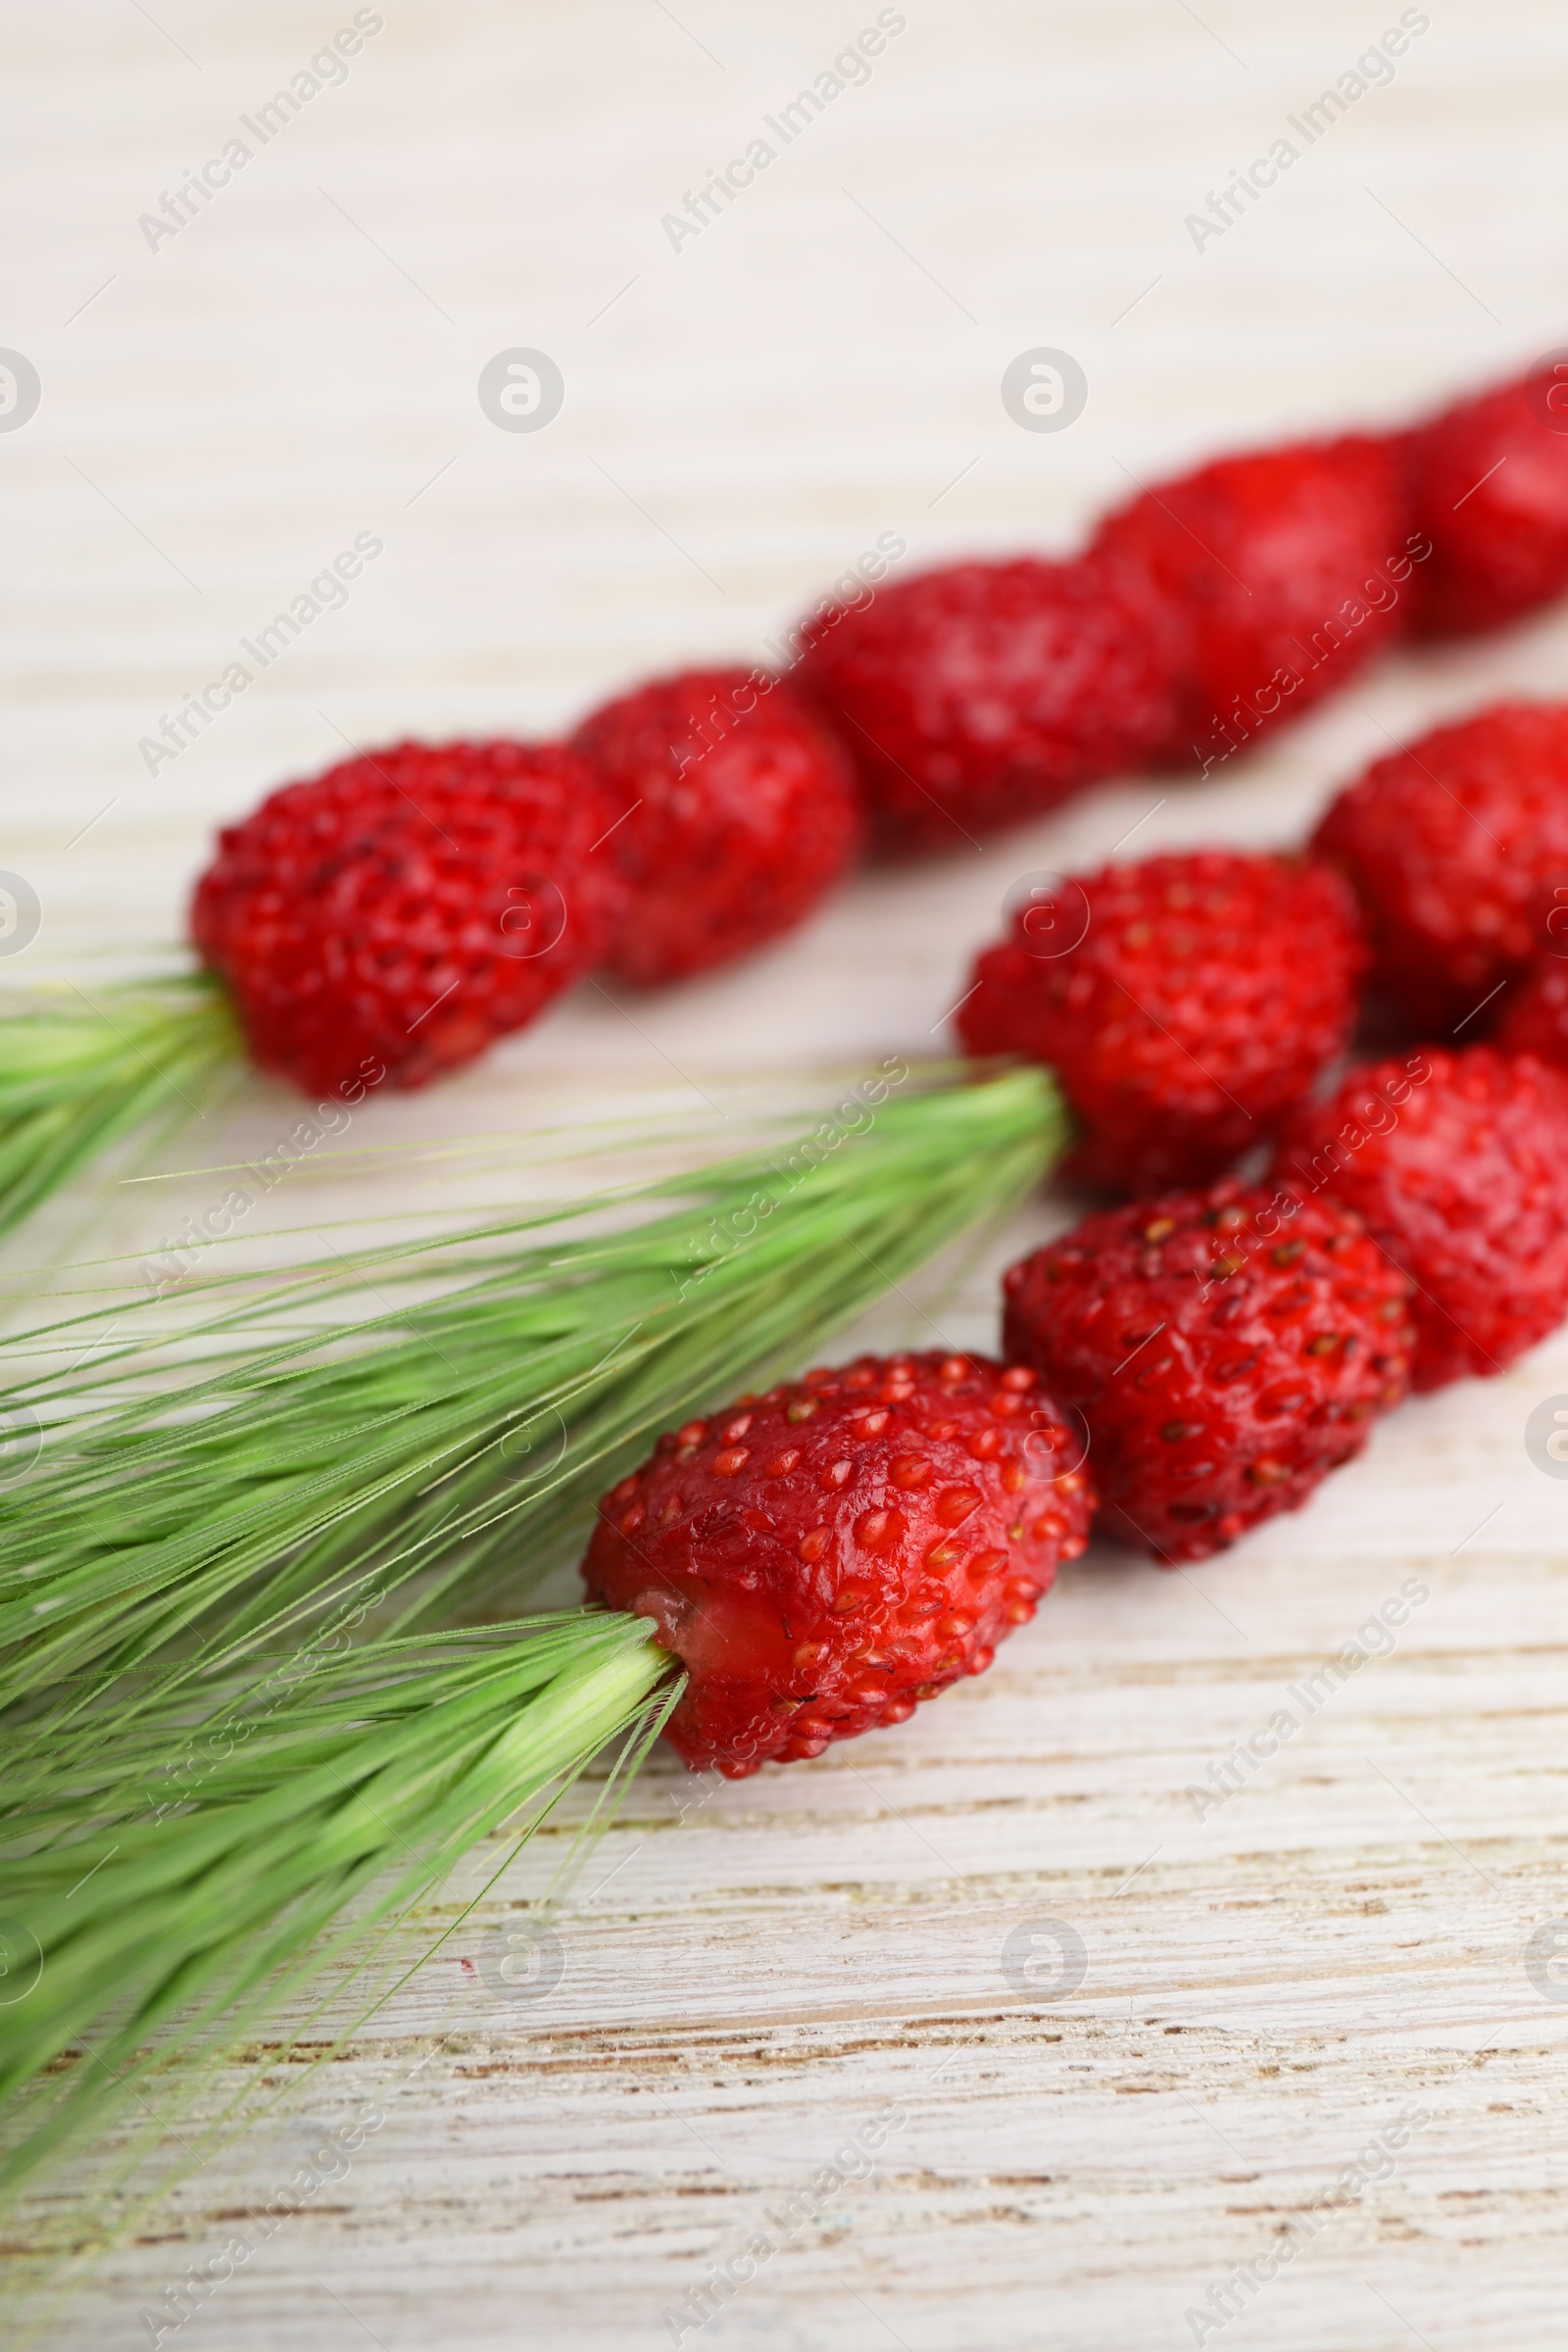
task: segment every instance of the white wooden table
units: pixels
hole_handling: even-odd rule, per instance
[[[44,928],[9,978],[95,970],[172,938],[214,823],[356,740],[560,726],[615,681],[691,655],[752,656],[882,531],[907,539],[910,564],[961,550],[1067,544],[1128,481],[1230,442],[1398,414],[1566,341],[1565,19],[1547,0],[1433,0],[1429,27],[1224,237],[1196,243],[1185,221],[1399,19],[1345,0],[907,1],[906,27],[695,237],[662,225],[877,18],[822,0],[590,0],[570,11],[393,0],[293,114],[274,103],[355,10],[85,0],[13,19],[0,168],[9,244],[0,340],[38,370],[39,412],[0,444],[6,510],[2,860],[38,889]],[[1560,1568],[1567,1491],[1525,1456],[1526,1415],[1568,1384],[1563,1339],[1513,1371],[1405,1408],[1309,1508],[1189,1574],[1097,1549],[986,1677],[894,1732],[734,1788],[653,1767],[563,1919],[560,1984],[533,2001],[496,1995],[487,1958],[553,1858],[537,1848],[281,2130],[198,2174],[48,2320],[61,2348],[146,2344],[144,2313],[368,2100],[385,2117],[358,2153],[167,2343],[322,2352],[532,2346],[623,2352],[675,2340],[693,2291],[765,2230],[775,2247],[687,2344],[941,2351],[1552,2347],[1562,2342],[1565,1993],[1526,1953],[1568,1905],[1568,1582]],[[366,1141],[519,1122],[575,1089],[930,1048],[1013,878],[1102,854],[1141,819],[1140,845],[1295,838],[1334,782],[1396,735],[1501,690],[1563,691],[1568,612],[1488,646],[1404,661],[1202,791],[1117,782],[1031,832],[946,866],[863,878],[798,938],[744,969],[634,1005],[588,992],[439,1097],[371,1108]],[[175,760],[138,749],[362,531],[383,551]],[[1412,1578],[1428,1596],[1271,1759],[1214,1806],[1187,1794]],[[1060,434],[1020,431],[998,397],[1007,361],[1036,345],[1067,348],[1089,377],[1088,411]],[[499,431],[475,397],[483,365],[519,346],[557,362],[566,400],[545,431]],[[95,1219],[95,1249],[157,1239],[162,1206],[85,1190],[7,1256],[13,1268]],[[1004,1969],[1008,1936],[1047,1920],[1082,1940],[1082,1982],[1033,1990]],[[172,234],[138,225],[236,135],[253,151]],[[939,1312],[956,1345],[994,1334],[993,1267]],[[234,1114],[241,1149],[282,1106],[263,1094]]]

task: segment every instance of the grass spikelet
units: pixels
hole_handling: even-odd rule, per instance
[[[101,1317],[76,1318],[46,1337],[74,1359],[65,1374],[37,1373],[0,1392],[0,1408],[13,1428],[36,1413],[46,1437],[33,1470],[0,1494],[0,1706],[32,1710],[32,1729],[12,1719],[10,1774],[24,1782],[27,1759],[119,1675],[176,1649],[207,1663],[287,1637],[314,1613],[373,1597],[383,1629],[403,1631],[507,1605],[577,1532],[585,1508],[664,1428],[785,1368],[981,1218],[1008,1211],[1039,1180],[1061,1146],[1065,1120],[1049,1074],[1035,1070],[923,1090],[882,1104],[853,1133],[825,1124],[802,1145],[750,1154],[615,1199],[609,1228],[603,1200],[312,1265],[220,1308],[174,1346],[139,1342],[153,1309],[132,1305],[106,1334]]]

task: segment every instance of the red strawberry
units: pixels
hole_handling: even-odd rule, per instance
[[[1017,1053],[1054,1066],[1084,1128],[1071,1165],[1092,1180],[1136,1193],[1207,1178],[1262,1140],[1348,1043],[1366,956],[1351,896],[1337,876],[1294,858],[1209,851],[1157,857],[1057,883],[1019,907],[1008,939],[983,953],[975,966],[976,985],[956,1019],[971,1054]]]
[[[1568,874],[1568,705],[1535,705],[1499,704],[1456,724],[1440,727],[1401,751],[1379,760],[1331,803],[1314,835],[1313,847],[1347,872],[1362,904],[1373,940],[1377,975],[1424,1029],[1441,1030],[1476,1017],[1504,980],[1523,974],[1540,941],[1536,905],[1542,891]]]
[[[1407,1282],[1340,1203],[1224,1180],[1206,1192],[1172,1194],[1149,1203],[1096,1214],[1005,1274],[1004,1353],[1035,1368],[1063,1405],[1083,1412],[1107,1524],[1165,1562],[1203,1558],[1266,1518],[1298,1506],[1328,1472],[1363,1448],[1373,1417],[1404,1395],[1408,1366]]]
[[[1391,444],[1356,435],[1329,443],[1302,443],[1224,459],[1142,494],[1105,519],[1095,545],[1143,573],[1178,630],[1179,710],[1159,753],[1174,765],[1212,764],[1263,730],[1298,715],[1394,638],[1403,619],[1397,577],[1409,572],[1401,477]]]
[[[1280,1180],[1295,1186],[1325,1185],[1362,1216],[1372,1237],[1415,1280],[1413,1386],[1425,1392],[1468,1374],[1499,1373],[1568,1315],[1568,1077],[1530,1058],[1512,1058],[1482,1045],[1456,1054],[1428,1048],[1407,1059],[1365,1064],[1352,1071],[1328,1101],[1302,1109],[1282,1137],[1275,1165]]]
[[[1503,1000],[1506,1008],[1496,1032],[1497,1049],[1509,1054],[1531,1054],[1547,1062],[1568,1070],[1568,962],[1561,959],[1568,951],[1568,886],[1561,886],[1548,906],[1546,920],[1564,914],[1564,935],[1548,932],[1547,947],[1529,977]]]
[[[859,1359],[842,1371],[819,1370],[662,1437],[651,1460],[608,1495],[582,1567],[591,1599],[652,1618],[691,1677],[666,1733],[688,1766],[745,1778],[766,1760],[815,1756],[831,1741],[907,1718],[918,1701],[990,1665],[996,1642],[1032,1615],[1059,1563],[1083,1552],[1093,1501],[1072,1437],[1030,1374],[972,1356],[929,1354]]]
[[[1458,404],[1406,437],[1405,448],[1413,518],[1432,542],[1433,556],[1420,568],[1416,622],[1428,634],[1449,634],[1493,629],[1561,595],[1568,586],[1568,368],[1544,368]]]
[[[191,915],[195,945],[231,989],[254,1060],[311,1092],[328,1093],[350,1081],[416,1086],[471,1058],[502,1034],[520,1027],[604,953],[626,893],[612,857],[591,851],[618,811],[587,766],[568,749],[499,742],[428,748],[406,743],[274,792],[246,820],[221,831],[218,855],[198,883]]]
[[[735,670],[694,670],[655,681],[599,709],[583,722],[572,741],[624,813],[613,834],[613,852],[630,887],[629,903],[611,957],[612,968],[642,987],[679,978],[746,954],[801,921],[844,872],[860,847],[862,820],[853,770],[820,722],[789,686],[762,673]]]
[[[884,588],[858,607],[830,606],[804,624],[809,648],[798,672],[803,687],[831,718],[857,764],[879,836],[888,848],[952,850],[965,839],[1047,811],[1081,786],[1140,760],[1172,721],[1161,635],[1140,597],[1131,597],[1106,565],[1021,561],[953,565]]]

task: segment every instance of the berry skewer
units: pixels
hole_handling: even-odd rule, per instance
[[[98,1368],[28,1388],[53,1427],[37,1472],[3,1499],[9,1632],[0,1912],[50,1966],[0,2018],[6,2180],[13,2184],[107,2111],[99,2091],[186,2046],[212,2047],[347,1955],[372,1921],[417,1896],[471,1843],[536,1796],[544,1804],[610,1739],[640,1752],[687,1670],[725,1709],[705,1755],[736,1770],[901,1716],[986,1658],[1086,1539],[1088,1484],[1032,1380],[964,1358],[898,1359],[736,1402],[705,1425],[690,1413],[849,1316],[984,1215],[1006,1213],[1050,1167],[1065,1127],[1054,1091],[1034,1072],[887,1100],[899,1072],[861,1089],[808,1138],[651,1189],[631,1228],[563,1237],[564,1211],[546,1213],[542,1241],[495,1227],[451,1242],[457,1286],[423,1297],[444,1253],[416,1248],[367,1255],[332,1277],[311,1268],[164,1343],[135,1334]],[[661,1544],[693,1540],[662,1508],[695,1454],[730,1505],[776,1524],[765,1592],[776,1617],[748,1665],[734,1602],[751,1570],[703,1544],[711,1607],[689,1571],[645,1578],[630,1607],[461,1637],[359,1640],[368,1610],[420,1625],[523,1586],[570,1541],[589,1498],[670,1422],[676,1432],[651,1462]],[[321,1293],[392,1290],[414,1288],[374,1323],[292,1336]],[[801,1438],[747,1466],[735,1425],[748,1415]],[[765,1737],[743,1740],[732,1718],[748,1677]],[[109,2064],[60,2072],[53,2060],[85,2037]],[[605,1538],[625,1550],[629,1493],[623,1477]],[[211,1377],[191,1380],[187,1358],[206,1340],[220,1355]],[[652,1590],[668,1593],[667,1629],[636,1609]],[[90,1316],[66,1326],[74,1354],[96,1331]],[[152,1375],[152,1398],[117,1400]],[[596,1553],[594,1591],[616,1575]]]
[[[421,1243],[385,1247],[247,1285],[210,1287],[205,1318],[171,1332],[156,1299],[78,1318],[16,1343],[45,1360],[53,1344],[70,1351],[67,1371],[15,1378],[3,1393],[11,1427],[41,1424],[46,1443],[27,1476],[0,1492],[0,1705],[26,1710],[5,1740],[9,1784],[119,1677],[161,1657],[224,1660],[242,1646],[286,1639],[347,1596],[371,1594],[402,1631],[505,1599],[562,1556],[584,1506],[664,1426],[802,1357],[814,1344],[983,1218],[1006,1213],[1039,1183],[1062,1146],[1066,1124],[1053,1083],[1037,1071],[927,1088],[898,1066],[853,1090],[814,1132],[673,1180]]]
[[[211,2059],[323,1982],[368,2010],[361,1977],[374,1931],[430,1891],[474,1842],[511,1821],[514,1852],[599,1750],[619,1742],[599,1817],[604,1825],[619,1779],[644,1749],[678,1688],[645,1622],[581,1611],[442,1637],[345,1642],[335,1628],[295,1648],[149,1693],[139,1710],[102,1723],[90,1753],[59,1754],[7,1808],[6,1852],[0,1863],[10,1998],[0,2013],[0,2202],[26,2185],[48,2159],[101,2127],[129,2099],[133,2123],[150,2112],[141,2085],[153,2073],[167,2113],[172,2059],[200,2053]],[[98,2232],[76,2193],[66,2201],[67,2241],[75,2253]],[[178,2115],[170,2130],[185,2165],[197,2159],[190,2122]],[[71,2064],[67,2053],[91,2051],[95,2063]]]
[[[463,1066],[499,1039],[529,1025],[569,986],[600,966],[646,987],[750,954],[806,915],[858,852],[862,817],[850,766],[817,718],[782,683],[736,713],[744,673],[698,672],[663,681],[594,714],[572,746],[498,742],[394,746],[270,795],[248,818],[226,829],[194,893],[190,926],[202,968],[180,979],[118,989],[109,1004],[74,986],[63,1006],[34,1004],[0,1020],[0,1234],[113,1143],[159,1118],[169,1127],[197,1112],[243,1060],[315,1098],[330,1125],[381,1088],[415,1089]]]
[[[183,988],[120,991],[114,1004],[27,1005],[0,1022],[0,1234],[108,1147],[154,1117],[195,1105],[242,1046],[258,1067],[339,1102],[428,1082],[525,1025],[599,964],[641,986],[711,969],[800,922],[852,864],[864,835],[896,852],[949,847],[1048,810],[1090,782],[1153,760],[1200,772],[1307,709],[1398,636],[1497,628],[1568,589],[1568,443],[1556,375],[1541,369],[1406,432],[1247,452],[1154,486],[1109,516],[1082,557],[947,565],[845,601],[825,596],[800,625],[795,674],[692,669],[619,696],[582,722],[570,745],[402,744],[280,792],[227,832],[196,894],[191,930],[204,966]]]
[[[1095,1215],[1008,1271],[1004,1283],[1005,1355],[1034,1369],[1063,1407],[1082,1413],[1109,1530],[1167,1564],[1203,1558],[1278,1512],[1298,1508],[1328,1473],[1362,1450],[1374,1420],[1407,1394],[1413,1339],[1410,1281],[1349,1208],[1282,1184],[1250,1189],[1229,1178],[1200,1194],[1174,1194]]]
[[[71,2135],[99,2123],[151,2057],[234,2036],[362,1946],[367,1928],[426,1890],[467,1847],[536,1798],[542,1812],[608,1740],[625,1743],[612,1783],[662,1724],[688,1766],[739,1777],[906,1718],[963,1675],[977,1675],[1085,1544],[1092,1499],[1072,1432],[1039,1394],[1032,1374],[962,1354],[859,1358],[837,1374],[823,1369],[674,1431],[606,1500],[582,1572],[598,1608],[439,1641],[370,1643],[343,1657],[308,1652],[276,1697],[278,1660],[252,1660],[249,1677],[198,1677],[113,1723],[85,1755],[53,1754],[9,1812],[0,1906],[35,1984],[0,2012],[0,2112],[10,2132],[0,2188],[15,2187]],[[101,2061],[41,2082],[68,2049],[85,2043]],[[353,1928],[324,1935],[354,1905]]]
[[[1216,850],[1165,855],[1078,876],[1048,877],[1023,895],[1006,938],[978,956],[956,1023],[965,1049],[977,1054],[1017,1054],[1053,1067],[1080,1124],[1068,1169],[1092,1182],[1134,1194],[1212,1178],[1268,1138],[1350,1041],[1368,953],[1353,894],[1337,873],[1296,858]]]
[[[1105,518],[1082,555],[1051,565],[1029,559],[943,565],[852,600],[825,598],[799,627],[801,681],[839,729],[859,774],[876,837],[894,851],[956,850],[979,834],[1048,812],[1084,785],[1146,764],[1197,779],[1318,704],[1403,638],[1443,638],[1499,628],[1568,593],[1568,391],[1558,371],[1542,368],[1402,432],[1290,444],[1229,456],[1150,487]]]

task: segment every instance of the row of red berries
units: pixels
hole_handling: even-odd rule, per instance
[[[1171,1561],[1203,1556],[1304,1495],[1364,1445],[1371,1419],[1406,1393],[1412,1345],[1410,1283],[1349,1209],[1286,1188],[1250,1192],[1228,1180],[1216,1189],[1092,1217],[1005,1276],[1004,1365],[976,1355],[906,1355],[815,1372],[676,1430],[605,1498],[583,1567],[589,1599],[647,1618],[689,1677],[667,1734],[688,1764],[743,1778],[765,1761],[816,1756],[831,1741],[906,1719],[917,1703],[989,1667],[999,1641],[1032,1616],[1061,1563],[1084,1552],[1098,1502],[1108,1529]]]
[[[1285,1138],[1270,1181],[1250,1187],[1235,1179],[1092,1214],[1004,1275],[1004,1364],[973,1355],[862,1358],[686,1424],[605,1498],[583,1568],[589,1598],[649,1618],[689,1677],[667,1734],[688,1764],[739,1777],[908,1716],[918,1702],[990,1666],[998,1641],[1031,1617],[1061,1562],[1083,1553],[1097,1509],[1106,1531],[1171,1564],[1203,1557],[1306,1497],[1329,1472],[1362,1450],[1375,1419],[1406,1396],[1473,1370],[1499,1370],[1568,1309],[1568,1081],[1535,1061],[1483,1049],[1426,1053],[1358,1072]]]
[[[1017,906],[1008,938],[981,955],[957,1020],[971,1052],[1022,1054],[1054,1065],[1078,1115],[1077,1172],[1140,1202],[1099,1215],[1008,1280],[1007,1348],[1046,1375],[1058,1401],[1089,1414],[1101,1493],[1112,1525],[1166,1558],[1199,1557],[1306,1494],[1327,1469],[1360,1447],[1370,1418],[1405,1393],[1503,1371],[1568,1316],[1568,708],[1501,705],[1380,760],[1330,804],[1305,858],[1200,851],[1055,880]],[[1385,1052],[1345,1066],[1357,1027],[1385,1037]],[[1297,1346],[1293,1317],[1327,1316]],[[1260,1189],[1222,1171],[1264,1165]]]
[[[742,669],[687,671],[609,703],[564,745],[402,745],[277,793],[226,833],[195,895],[196,945],[229,985],[258,1063],[323,1092],[373,1058],[401,1086],[420,1083],[529,1021],[566,985],[602,964],[638,986],[683,977],[750,951],[802,919],[871,840],[890,850],[938,848],[1043,811],[1090,782],[1150,760],[1198,769],[1303,710],[1404,629],[1431,634],[1498,626],[1568,589],[1568,418],[1552,407],[1564,387],[1544,369],[1402,433],[1309,443],[1222,460],[1134,498],[1074,561],[959,564],[814,609],[798,633],[805,652],[788,680]]]
[[[1379,1246],[1417,1283],[1415,1387],[1501,1370],[1568,1314],[1568,942],[1558,931],[1568,900],[1568,709],[1506,705],[1432,735],[1378,763],[1333,802],[1314,834],[1315,859],[1218,852],[1173,855],[1055,882],[1017,907],[1009,937],[981,955],[957,1022],[971,1052],[1019,1054],[1054,1066],[1080,1120],[1072,1163],[1086,1179],[1134,1196],[1197,1184],[1272,1152],[1276,1179],[1354,1207]],[[1397,1022],[1419,1049],[1339,1069],[1359,1021],[1375,1030]],[[1363,1004],[1367,970],[1386,993]]]
[[[1504,704],[1434,732],[1376,763],[1331,802],[1304,857],[1200,850],[1034,882],[1015,906],[1008,935],[978,956],[956,1019],[970,1053],[1019,1054],[1054,1066],[1082,1123],[1073,1164],[1086,1178],[1128,1193],[1212,1176],[1268,1140],[1348,1048],[1356,1029],[1450,1042],[1493,1034],[1502,1049],[1568,1065],[1568,707]]]
[[[1505,1369],[1568,1313],[1568,1026],[1554,919],[1568,863],[1568,711],[1502,707],[1383,761],[1334,803],[1315,839],[1327,862],[1218,853],[1166,857],[1053,884],[1019,906],[1009,940],[983,955],[961,1020],[972,1047],[1031,1053],[1056,1066],[1080,1115],[1079,1171],[1147,1198],[1094,1213],[1004,1276],[1003,1357],[865,1359],[685,1426],[607,1498],[584,1568],[590,1596],[649,1617],[689,1675],[669,1735],[687,1763],[737,1777],[888,1723],[990,1663],[998,1641],[1032,1615],[1060,1563],[1083,1552],[1093,1520],[1167,1564],[1204,1557],[1308,1496],[1408,1392]],[[1413,1027],[1468,1029],[1507,999],[1499,1045],[1424,1045],[1324,1076],[1349,1041],[1369,964]],[[1256,1145],[1272,1155],[1263,1182],[1212,1175]]]
[[[684,1425],[608,1496],[584,1566],[590,1596],[648,1617],[689,1673],[669,1733],[686,1760],[738,1776],[889,1722],[989,1661],[1088,1539],[1093,1514],[1165,1562],[1201,1557],[1307,1495],[1408,1390],[1505,1367],[1568,1311],[1568,982],[1553,927],[1568,868],[1568,710],[1502,708],[1380,761],[1330,808],[1306,858],[1199,852],[1064,879],[1026,898],[1007,939],[982,956],[958,1023],[971,1051],[1034,1055],[1055,1067],[1078,1117],[1077,1171],[1140,1200],[1094,1214],[1005,1277],[1004,1355],[863,1358]],[[600,962],[642,985],[716,965],[800,920],[866,839],[917,849],[1041,812],[1083,784],[1144,759],[1211,761],[1308,706],[1398,632],[1494,627],[1568,588],[1568,446],[1544,372],[1416,429],[1229,459],[1135,499],[1075,562],[956,565],[812,613],[793,682],[743,672],[687,672],[608,705],[565,746],[405,747],[285,791],[229,833],[196,896],[196,940],[230,984],[260,1062],[323,1090],[372,1055],[403,1085],[463,1061]],[[1369,974],[1420,1036],[1446,1038],[1323,1082],[1351,1042]],[[1251,1186],[1225,1172],[1254,1151],[1271,1173]],[[1499,1024],[1499,1046],[1452,1043]]]

